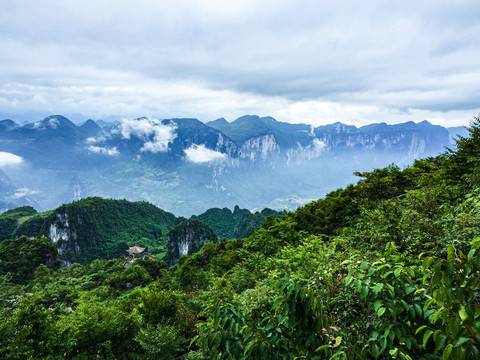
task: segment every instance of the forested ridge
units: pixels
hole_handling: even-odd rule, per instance
[[[134,245],[147,247],[149,253],[164,257],[168,233],[187,219],[165,211],[150,203],[141,201],[135,202],[124,200],[105,199],[98,197],[90,197],[62,205],[55,209],[39,213],[30,206],[19,207],[0,214],[0,241],[23,236],[31,237],[40,236],[47,236],[57,245],[63,261],[67,264],[77,263],[85,265],[96,259],[110,259],[124,256],[127,248]],[[212,208],[201,214],[192,218],[200,220],[211,227],[219,237],[228,239],[249,237],[263,222],[268,216],[278,217],[283,213],[269,209],[254,213],[236,206],[233,212],[229,209]]]
[[[56,248],[43,238],[6,240],[0,244],[0,359],[350,359],[479,359],[480,341],[480,120],[477,116],[469,129],[470,137],[459,137],[455,148],[435,157],[415,161],[409,168],[401,169],[395,166],[359,173],[359,183],[329,193],[326,197],[276,219],[269,217],[249,238],[207,243],[194,255],[181,257],[178,263],[169,268],[163,260],[140,259],[125,268],[125,258],[114,260],[96,260],[84,266],[75,264],[70,268],[60,268],[54,259]]]

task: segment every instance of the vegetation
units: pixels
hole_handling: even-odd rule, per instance
[[[153,205],[145,202],[132,202],[124,200],[115,200],[92,197],[61,206],[55,210],[39,213],[30,206],[20,207],[0,214],[0,241],[22,236],[49,236],[56,242],[61,253],[61,258],[70,264],[75,262],[85,264],[97,259],[108,259],[122,257],[129,246],[137,245],[147,247],[149,252],[161,257],[166,253],[167,233],[186,219],[164,211]],[[236,206],[234,210],[213,208],[198,216],[191,217],[205,223],[213,228],[216,233],[210,239],[219,237],[228,239],[249,237],[259,227],[268,216],[278,217],[280,213],[271,209],[267,209],[254,213]]]
[[[144,202],[131,202],[124,200],[114,200],[92,197],[61,206],[53,211],[35,214],[17,225],[9,237],[22,236],[47,236],[52,237],[57,234],[58,239],[54,239],[62,253],[62,258],[70,263],[75,262],[85,264],[99,258],[107,259],[125,255],[125,250],[131,245],[147,246],[151,252],[163,252],[165,247],[167,233],[179,223],[182,219],[162,210],[151,204]]]
[[[227,208],[212,208],[200,215],[191,217],[201,221],[213,228],[218,237],[226,239],[245,238],[251,236],[254,232],[269,216],[280,217],[281,213],[271,209],[266,208],[259,212],[253,213],[246,209],[241,209],[236,205],[233,212]]]
[[[21,223],[27,218],[37,213],[33,207],[29,206],[21,207],[6,211],[0,215],[0,240],[11,238],[15,230],[18,226]]]
[[[480,190],[477,179],[477,159],[480,154],[480,121],[477,117],[470,128],[471,137],[458,139],[457,150],[450,150],[440,156],[416,161],[411,167],[402,170],[393,166],[362,174],[359,183],[332,192],[325,197],[278,219],[270,217],[249,238],[207,243],[196,254],[181,257],[177,264],[169,268],[163,260],[141,259],[124,268],[125,259],[97,260],[83,266],[74,264],[71,268],[50,268],[41,264],[25,270],[21,281],[12,278],[12,273],[2,273],[0,279],[0,359],[372,359],[480,359]]]

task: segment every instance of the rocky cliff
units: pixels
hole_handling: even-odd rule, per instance
[[[168,233],[167,238],[167,244],[165,260],[169,266],[175,264],[181,256],[192,254],[199,251],[207,241],[217,242],[217,236],[212,228],[200,221],[195,219],[189,219],[184,221]]]

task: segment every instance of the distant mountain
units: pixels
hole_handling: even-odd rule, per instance
[[[232,139],[238,144],[245,144],[248,140],[260,137],[273,136],[276,142],[281,149],[295,148],[298,144],[305,146],[311,143],[313,135],[311,126],[303,124],[292,124],[279,122],[271,117],[261,117],[254,115],[247,115],[241,117],[230,123],[220,120],[207,123],[207,125],[216,128]]]
[[[94,121],[90,119],[89,119],[80,126],[80,129],[84,131],[86,134],[91,135],[96,135],[101,129],[101,127]]]
[[[449,133],[452,145],[455,144],[455,139],[457,139],[460,137],[465,137],[469,136],[469,134],[467,128],[463,126],[459,126],[461,127],[450,127],[446,128]]]
[[[196,119],[156,119],[148,118],[124,119],[113,125],[88,120],[79,127],[62,115],[52,115],[42,120],[21,126],[10,120],[0,121],[0,152],[7,152],[22,157],[23,167],[5,169],[5,175],[13,187],[8,194],[4,191],[0,196],[4,209],[27,204],[14,201],[13,194],[27,194],[28,198],[37,203],[40,211],[89,196],[146,201],[185,217],[203,212],[209,208],[232,208],[236,205],[250,209],[259,208],[292,209],[331,190],[355,181],[354,171],[365,171],[395,163],[400,166],[410,164],[413,159],[439,154],[450,142],[449,130],[426,122],[389,125],[383,123],[357,127],[338,123],[314,128],[308,125],[283,123],[272,118],[247,115],[230,122],[220,119],[205,124]]]
[[[10,119],[6,119],[4,120],[0,120],[0,132],[2,132],[9,131],[18,127],[20,126],[12,120]]]

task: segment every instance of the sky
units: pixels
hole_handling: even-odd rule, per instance
[[[158,118],[193,117],[205,122],[223,117],[230,121],[246,114],[272,116],[280,121],[321,125],[338,121],[358,126],[374,122],[394,123],[425,120],[444,126],[466,125],[480,113],[480,8],[479,0],[433,1],[388,1],[230,0],[176,1],[149,0],[135,1],[125,0],[1,0],[0,9],[0,117],[32,122],[51,114],[62,114],[75,119],[105,119],[148,116]]]

